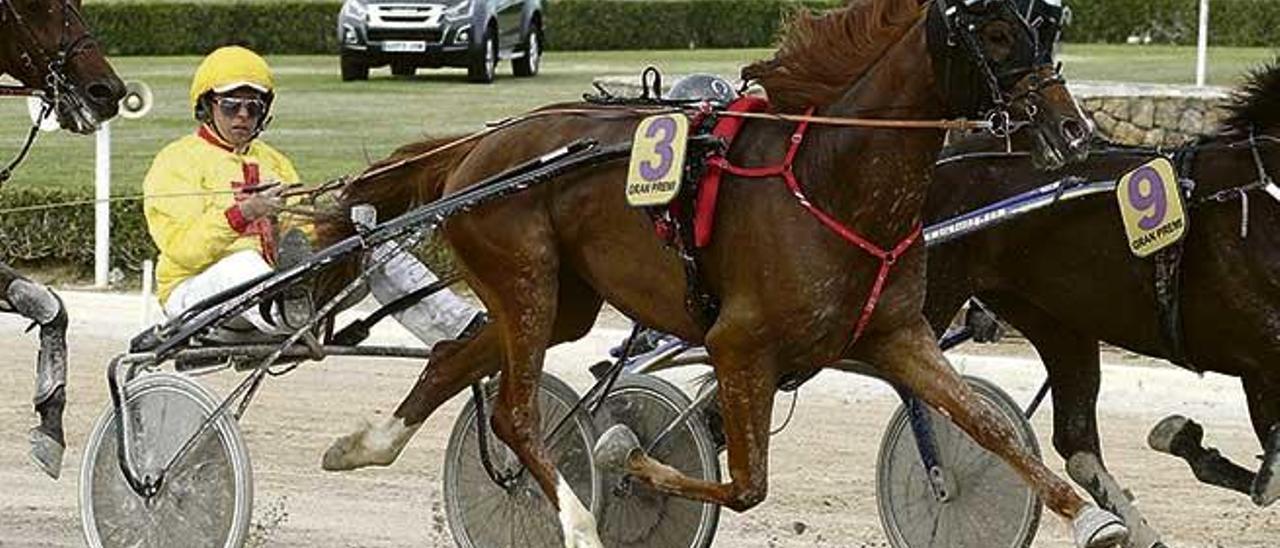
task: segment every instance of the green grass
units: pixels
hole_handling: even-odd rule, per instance
[[[577,99],[590,88],[592,77],[603,75],[636,75],[647,64],[657,65],[667,73],[712,72],[733,76],[744,63],[769,55],[769,50],[699,50],[642,52],[551,52],[539,77],[515,80],[505,68],[493,86],[467,84],[462,70],[423,71],[414,79],[392,79],[385,69],[375,72],[371,82],[339,83],[336,56],[276,57],[269,59],[278,74],[280,90],[273,124],[264,138],[290,156],[307,182],[315,183],[355,171],[399,145],[424,136],[478,130],[485,121],[513,115],[543,104]],[[121,58],[111,60],[123,78],[146,81],[156,94],[156,106],[145,119],[113,121],[113,191],[118,194],[137,192],[150,160],[163,145],[194,129],[185,95],[197,57]],[[1194,49],[1180,47],[1069,45],[1062,56],[1070,79],[1187,83],[1193,78]],[[91,187],[93,176],[94,139],[61,133],[43,134],[28,159],[8,185]],[[1269,49],[1213,49],[1211,83],[1223,85],[1234,84],[1246,69],[1273,57]],[[20,144],[28,120],[21,100],[0,100],[0,161],[6,161]]]

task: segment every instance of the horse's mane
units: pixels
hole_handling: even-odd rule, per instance
[[[807,11],[797,12],[786,25],[781,35],[778,50],[771,59],[755,62],[741,70],[743,80],[755,80],[765,88],[772,103],[783,111],[798,111],[810,106],[825,106],[839,99],[851,85],[878,61],[884,53],[906,33],[919,18],[921,11],[919,0],[850,0],[847,6],[818,15]]]
[[[1280,58],[1276,58],[1269,63],[1251,71],[1245,82],[1233,92],[1225,108],[1228,117],[1222,123],[1227,130],[1233,130],[1246,133],[1254,129],[1260,130],[1280,125]]]

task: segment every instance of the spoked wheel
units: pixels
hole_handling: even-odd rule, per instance
[[[881,520],[890,544],[896,548],[980,546],[994,548],[1023,548],[1030,546],[1036,534],[1043,505],[1030,487],[1001,459],[979,446],[949,420],[931,409],[926,412],[932,427],[940,470],[930,473],[924,469],[907,408],[903,406],[893,415],[883,439],[877,467],[877,499]],[[1016,433],[1020,443],[1038,458],[1041,452],[1033,430],[1017,404],[997,386],[983,379],[966,377],[968,383]]]
[[[666,495],[617,474],[604,472],[603,483],[605,500],[600,528],[601,539],[606,546],[634,548],[700,548],[710,546],[717,528],[720,508],[715,505]],[[647,446],[669,426],[692,402],[679,388],[658,377],[647,375],[624,375],[619,378],[597,414],[597,424],[602,430],[615,424],[625,424],[635,433],[642,446]],[[721,479],[716,445],[699,410],[681,426],[667,435],[650,455],[691,477],[716,482]]]
[[[86,445],[80,480],[80,505],[83,531],[89,547],[167,547],[176,546],[239,547],[244,543],[252,514],[252,471],[245,446],[235,420],[227,413],[215,420],[190,452],[165,475],[159,493],[148,501],[134,492],[125,479],[117,457],[117,430],[120,421],[110,405],[97,422]],[[140,477],[157,474],[219,405],[211,393],[185,376],[158,372],[133,379],[125,388],[132,438],[128,445]]]
[[[532,475],[523,470],[517,457],[492,432],[489,422],[497,385],[491,382],[486,391],[487,401],[484,412],[488,453],[494,470],[501,476],[513,477],[507,486],[500,485],[492,479],[481,458],[476,406],[473,398],[463,409],[455,424],[447,447],[444,471],[444,489],[449,528],[456,543],[463,548],[556,548],[564,546],[557,511],[544,496]],[[594,515],[599,516],[600,482],[591,455],[597,433],[585,411],[579,410],[556,439],[548,441],[547,448],[561,475],[580,500]],[[544,372],[540,385],[541,432],[547,436],[578,401],[577,393],[562,381]]]

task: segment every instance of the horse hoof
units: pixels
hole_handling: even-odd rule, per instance
[[[617,424],[605,431],[597,440],[593,452],[596,468],[617,473],[625,473],[630,459],[635,455],[643,452],[638,439],[630,428],[622,424]]]
[[[1158,423],[1151,431],[1148,436],[1148,446],[1156,451],[1176,456],[1180,452],[1178,448],[1187,446],[1200,447],[1203,440],[1203,428],[1192,420],[1179,415],[1170,415]]]
[[[31,448],[29,453],[33,461],[51,478],[55,480],[59,478],[65,449],[64,445],[38,428],[32,428],[29,436]]]
[[[324,471],[345,471],[354,470],[374,463],[368,461],[366,452],[362,450],[365,434],[372,426],[366,421],[361,428],[354,432],[339,438],[333,442],[323,455],[321,466]]]
[[[1251,491],[1251,499],[1254,504],[1261,508],[1268,507],[1280,498],[1280,481],[1277,481],[1277,473],[1280,472],[1280,462],[1273,462],[1270,466],[1264,465],[1255,476]]]
[[[1094,505],[1090,504],[1083,509],[1072,522],[1073,535],[1077,546],[1083,548],[1107,548],[1121,544],[1128,538],[1129,532],[1121,520],[1117,516]]]

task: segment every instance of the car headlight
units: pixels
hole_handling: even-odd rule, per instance
[[[445,15],[450,18],[455,18],[469,17],[472,13],[472,11],[474,0],[463,0],[445,10]]]
[[[360,0],[346,0],[342,7],[342,15],[349,18],[361,21],[365,21],[368,13],[368,7]]]

